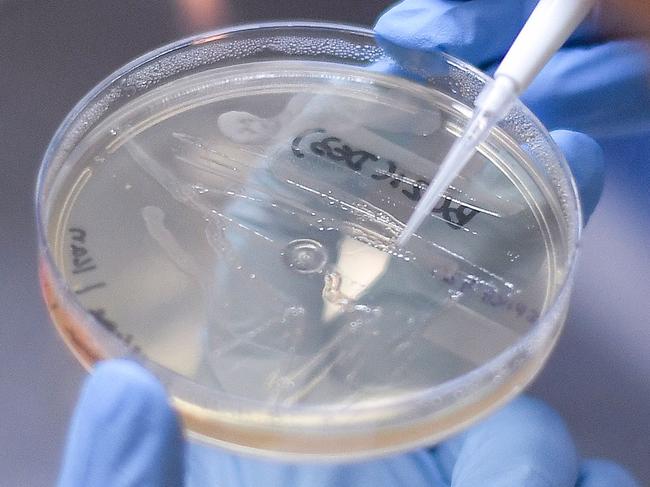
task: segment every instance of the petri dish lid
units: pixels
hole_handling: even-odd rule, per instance
[[[37,191],[41,283],[54,323],[74,353],[87,367],[104,358],[130,356],[155,373],[166,386],[191,436],[235,450],[267,456],[326,460],[370,456],[430,444],[479,419],[519,392],[541,368],[561,329],[571,285],[580,227],[579,203],[567,164],[540,123],[519,103],[488,139],[413,241],[403,250],[392,244],[454,138],[458,136],[487,77],[461,61],[442,54],[437,63],[399,70],[366,29],[331,24],[283,23],[242,26],[186,39],[141,57],[109,77],[77,105],[59,129],[45,155]]]

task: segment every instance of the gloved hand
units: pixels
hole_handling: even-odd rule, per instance
[[[524,396],[517,399],[479,425],[435,447],[390,458],[345,465],[296,466],[240,457],[184,442],[177,420],[159,384],[145,371],[132,363],[116,361],[100,365],[85,387],[73,421],[60,480],[60,486],[175,486],[186,485],[255,486],[388,485],[429,486],[485,486],[624,487],[637,485],[630,475],[614,464],[598,461],[580,462],[562,421],[546,405]],[[549,128],[571,127],[599,136],[640,131],[650,128],[650,94],[645,83],[649,68],[640,43],[628,41],[588,44],[596,39],[594,31],[587,25],[572,39],[572,45],[558,54],[523,98]],[[501,56],[536,2],[519,0],[484,0],[478,1],[406,0],[383,16],[376,27],[385,47],[397,57],[443,49],[490,71]],[[602,190],[602,153],[596,144],[585,135],[564,131],[552,133],[570,163],[578,183],[587,217],[593,209]]]
[[[433,448],[387,458],[352,464],[307,466],[286,464],[237,456],[199,445],[184,442],[177,417],[169,405],[163,388],[149,373],[133,362],[114,360],[99,365],[85,385],[73,420],[59,483],[59,487],[156,487],[169,486],[270,487],[379,486],[530,487],[632,487],[638,485],[621,467],[605,461],[580,461],[565,425],[555,412],[542,402],[525,396],[520,397],[475,427]]]
[[[184,442],[176,417],[168,405],[164,389],[146,372],[132,362],[114,361],[99,366],[85,387],[72,425],[60,483],[61,487],[92,486],[177,486],[184,485],[265,486],[377,485],[440,486],[445,485],[498,487],[547,485],[573,487],[579,475],[582,487],[594,486],[595,479],[612,479],[608,485],[623,487],[636,484],[619,468],[608,464],[586,462],[580,467],[573,444],[560,419],[542,403],[526,398],[518,399],[481,425],[431,450],[424,450],[391,458],[348,465],[324,466],[293,466],[244,458]],[[583,200],[597,201],[602,187],[602,154],[598,146],[588,137],[578,133],[559,131],[552,134],[575,172]]]
[[[535,113],[549,130],[566,129],[582,132],[616,149],[618,142],[610,139],[622,136],[627,147],[647,137],[650,130],[650,43],[646,40],[618,38],[614,40],[604,40],[600,31],[600,25],[617,26],[617,32],[625,29],[613,19],[603,19],[602,15],[613,15],[614,9],[610,4],[608,8],[596,7],[593,13],[576,31],[566,44],[550,61],[520,98]],[[374,28],[380,43],[397,61],[406,63],[413,56],[419,65],[426,64],[428,55],[434,64],[439,51],[454,55],[490,73],[495,71],[512,42],[537,3],[536,0],[404,0],[382,15]],[[581,192],[585,217],[591,214],[600,196],[600,192]],[[602,173],[581,174],[589,165],[572,164],[572,169],[579,184],[581,178],[602,177]]]
[[[611,19],[599,19],[599,15],[612,14],[612,9],[601,10],[597,6],[593,13],[546,66],[521,98],[550,130],[562,128],[580,131],[594,137],[601,137],[650,131],[650,45],[645,41],[626,39],[604,41],[599,31],[599,21],[612,25]],[[379,18],[375,28],[382,45],[398,62],[412,55],[422,56],[443,51],[460,58],[490,73],[494,71],[536,4],[538,0],[405,0],[392,8]]]

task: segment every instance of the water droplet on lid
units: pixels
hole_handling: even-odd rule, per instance
[[[283,253],[284,260],[288,267],[297,272],[306,274],[321,272],[327,262],[327,252],[319,242],[309,239],[297,239],[288,244]]]
[[[296,317],[303,316],[305,313],[305,309],[301,306],[291,306],[286,309],[284,313],[285,317]]]
[[[287,377],[279,377],[275,382],[278,388],[285,389],[291,389],[295,387],[295,382],[289,378]]]

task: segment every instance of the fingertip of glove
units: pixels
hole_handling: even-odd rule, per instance
[[[138,402],[143,399],[165,399],[165,394],[164,389],[154,376],[136,362],[124,359],[117,359],[99,363],[95,368],[90,380],[91,384],[95,387],[101,385],[99,392],[103,394],[120,393],[126,392],[129,397]]]
[[[566,430],[566,425],[564,421],[557,411],[540,399],[530,396],[524,394],[517,397],[506,407],[506,412],[509,408],[508,417],[519,416],[525,417],[528,424],[533,424],[545,429],[549,427]]]
[[[566,423],[557,411],[544,402],[536,398],[525,395],[521,395],[486,421],[483,434],[478,436],[479,443],[491,444],[490,435],[499,431],[503,436],[504,446],[510,448],[515,444],[520,446],[521,452],[527,452],[521,457],[526,460],[534,459],[542,463],[549,462],[549,457],[556,458],[552,461],[558,469],[567,471],[571,470],[571,465],[577,465],[578,459],[577,451]]]
[[[82,403],[91,401],[95,415],[110,417],[114,415],[145,416],[155,412],[166,415],[171,411],[168,405],[166,393],[162,386],[152,374],[133,361],[122,359],[118,359],[99,363],[85,385],[82,395]]]
[[[551,135],[564,154],[573,174],[581,201],[585,225],[595,209],[600,198],[604,187],[605,169],[603,150],[597,142],[590,137],[582,133],[565,130],[555,130]]]
[[[471,33],[456,21],[452,7],[440,8],[433,8],[429,5],[418,2],[404,2],[391,9],[379,18],[374,26],[374,30],[382,45],[390,51],[394,51],[395,47],[402,48],[398,52],[403,55],[404,50],[428,52],[435,51],[449,52],[458,55],[462,55],[463,48],[470,43],[467,38]]]
[[[183,473],[183,438],[180,424],[175,412],[168,402],[164,388],[153,375],[133,361],[123,360],[111,360],[97,364],[92,375],[85,382],[69,433],[62,471],[59,480],[59,486],[77,486],[140,485],[173,486],[182,485]]]
[[[576,449],[565,423],[555,410],[540,400],[526,396],[520,396],[480,424],[467,431],[457,452],[457,459],[453,467],[452,485],[463,486],[531,486],[573,485],[578,476],[578,457]]]
[[[626,487],[640,487],[640,485],[630,472],[620,465],[612,461],[599,459],[590,459],[583,462],[580,471],[580,476],[576,487],[603,487],[607,486]]]

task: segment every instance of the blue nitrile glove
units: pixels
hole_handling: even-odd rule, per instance
[[[164,390],[153,377],[133,362],[116,360],[99,365],[85,387],[73,420],[60,481],[62,487],[110,486],[115,487],[182,486],[184,481],[186,486],[292,486],[299,487],[375,485],[442,486],[446,485],[498,487],[531,486],[631,486],[636,484],[620,468],[602,463],[579,463],[573,444],[560,419],[542,403],[528,398],[520,398],[480,425],[430,450],[423,450],[386,459],[346,465],[314,466],[294,466],[240,457],[193,444],[185,444],[175,415],[168,405]],[[602,186],[602,152],[590,138],[574,132],[559,131],[552,134],[575,171],[582,196],[597,202]],[[585,479],[576,484],[577,477]]]
[[[184,485],[255,486],[335,486],[352,485],[465,486],[624,487],[638,485],[622,468],[604,461],[579,461],[573,444],[560,419],[545,404],[522,396],[482,423],[430,450],[423,450],[386,459],[343,465],[317,466],[296,466],[240,457],[182,441],[176,418],[166,402],[162,389],[150,375],[132,363],[117,361],[101,365],[85,387],[73,422],[60,481],[60,486],[146,486]],[[550,128],[575,128],[597,136],[644,131],[650,127],[650,98],[645,81],[649,70],[646,58],[641,55],[641,44],[629,41],[588,44],[595,37],[587,25],[573,40],[573,46],[560,52],[524,96],[524,100]],[[501,57],[535,3],[511,0],[451,1],[406,1],[387,13],[376,26],[386,46],[398,59],[414,49],[421,53],[443,49],[489,71]],[[577,178],[586,216],[592,212],[602,189],[602,155],[597,145],[581,134],[561,130],[552,134],[565,154]]]
[[[149,373],[132,362],[117,360],[99,365],[85,387],[72,424],[59,485],[63,487],[92,486],[130,487],[177,486],[291,486],[300,487],[376,485],[387,486],[483,486],[624,487],[637,485],[620,467],[604,462],[580,462],[571,439],[562,422],[553,411],[540,402],[524,397],[517,399],[490,418],[472,429],[433,448],[378,460],[338,465],[290,465],[242,457],[183,441],[177,418],[169,406],[163,389]],[[576,173],[581,193],[596,202],[602,186],[602,155],[598,146],[586,136],[572,132],[560,131],[553,134]]]
[[[592,15],[576,31],[566,44],[550,61],[521,97],[523,102],[536,114],[549,130],[565,129],[579,131],[601,140],[627,135],[626,144],[647,136],[650,131],[650,44],[646,41],[629,39],[603,40],[599,38],[597,23],[599,11],[597,6]],[[408,63],[409,58],[415,57],[418,64],[435,63],[438,51],[442,51],[460,58],[490,73],[494,72],[538,0],[406,0],[397,4],[380,17],[375,27],[380,44],[399,62]],[[583,193],[581,195],[585,215],[591,214],[598,200],[599,193]],[[572,168],[577,179],[588,177],[603,177],[600,173],[582,174],[590,165],[573,164]]]
[[[116,360],[100,364],[85,384],[72,424],[59,487],[157,487],[161,486],[280,487],[406,486],[411,487],[631,487],[639,485],[621,467],[606,461],[580,461],[571,438],[563,422],[553,410],[540,401],[524,396],[518,398],[480,424],[433,448],[381,459],[341,465],[292,465],[238,456],[195,444],[185,444],[181,437],[179,421],[168,403],[162,388],[153,376],[132,361]]]
[[[606,42],[599,38],[597,25],[598,6],[589,20],[579,27],[567,44],[551,60],[521,98],[550,130],[562,128],[580,131],[595,137],[647,132],[650,128],[650,59],[648,42],[628,39],[619,39]],[[382,45],[399,62],[415,54],[424,63],[423,56],[443,51],[460,58],[488,72],[494,71],[537,2],[533,0],[405,0],[392,8],[379,18],[375,28]]]

